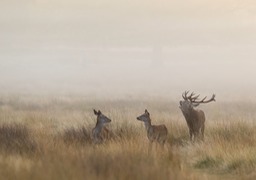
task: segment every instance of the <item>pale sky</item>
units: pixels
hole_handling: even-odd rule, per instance
[[[181,93],[184,89],[193,89],[207,93],[217,92],[224,98],[228,93],[231,98],[239,93],[242,98],[244,93],[255,92],[256,88],[255,72],[256,62],[256,1],[250,0],[143,0],[139,1],[115,0],[1,0],[0,5],[0,84],[2,93],[8,92],[49,93],[53,92],[74,93],[110,94],[129,95],[144,93],[157,95]]]

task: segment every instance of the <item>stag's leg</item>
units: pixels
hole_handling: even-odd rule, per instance
[[[192,140],[192,136],[193,134],[191,129],[189,129],[190,139],[191,142]]]
[[[201,128],[202,141],[204,141],[204,133],[205,125],[203,124]]]
[[[195,132],[194,133],[194,142],[198,141],[199,139],[199,130]]]

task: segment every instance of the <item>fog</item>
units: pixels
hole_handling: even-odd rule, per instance
[[[76,94],[102,97],[106,96],[110,97],[153,96],[166,97],[175,99],[180,97],[181,93],[186,90],[190,90],[207,95],[217,93],[217,98],[230,100],[239,99],[256,99],[255,91],[256,87],[255,73],[256,61],[256,2],[252,0],[145,0],[138,1],[116,0],[16,0],[0,0],[0,93],[5,94],[19,93],[24,94]]]

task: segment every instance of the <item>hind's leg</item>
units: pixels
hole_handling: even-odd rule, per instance
[[[150,141],[148,147],[148,155],[151,153],[152,149],[152,143],[154,142]]]
[[[167,140],[164,140],[160,142],[160,146],[162,150],[164,149],[164,145],[166,141]]]

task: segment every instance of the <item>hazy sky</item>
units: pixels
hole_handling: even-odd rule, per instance
[[[255,92],[256,88],[255,72],[256,62],[256,2],[252,0],[143,0],[139,1],[115,0],[1,0],[0,5],[0,82],[1,92],[43,93],[91,93],[97,95],[115,94],[122,95],[145,94],[164,95],[169,96],[179,94],[186,89],[192,89],[205,93],[217,92],[224,98],[229,93],[231,98],[237,94],[242,97],[247,93]]]

